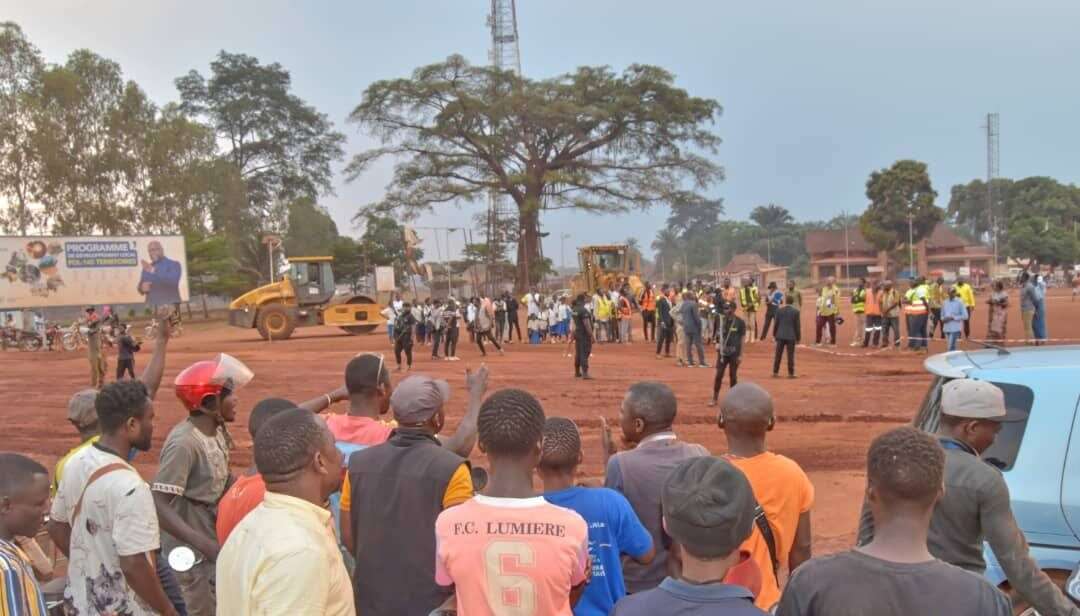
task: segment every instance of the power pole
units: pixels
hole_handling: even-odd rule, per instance
[[[999,113],[988,113],[986,125],[987,153],[987,202],[991,240],[993,249],[993,260],[989,274],[992,281],[998,264],[998,241],[997,222],[994,205],[993,182],[999,175]]]
[[[490,61],[495,68],[512,72],[521,76],[521,68],[515,0],[491,0],[491,10],[487,20],[491,38]],[[490,274],[504,249],[503,224],[513,216],[508,198],[501,191],[493,189],[489,193],[489,206],[487,220],[488,262],[488,287],[492,285]],[[524,230],[519,226],[519,242],[524,241]],[[528,272],[528,255],[525,253],[526,265],[526,272]]]

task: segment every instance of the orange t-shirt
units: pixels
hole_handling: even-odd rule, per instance
[[[216,525],[216,532],[219,545],[224,545],[228,537],[237,524],[251,511],[262,503],[266,490],[265,482],[260,474],[241,477],[229,488],[219,501]]]
[[[536,616],[573,616],[569,596],[571,589],[585,581],[589,571],[588,532],[586,521],[576,512],[550,504],[541,497],[519,499],[495,498],[478,495],[471,500],[442,512],[436,522],[436,582],[443,586],[455,585],[458,613],[473,616],[492,616],[504,614],[530,614]]]
[[[756,499],[763,509],[773,531],[779,564],[783,568],[787,568],[789,555],[793,546],[800,516],[810,510],[814,501],[814,487],[805,473],[797,463],[787,457],[770,452],[766,452],[749,458],[728,457],[727,459],[747,476]],[[761,533],[755,530],[741,548],[750,552],[762,573],[762,586],[755,603],[759,608],[767,610],[779,602],[780,594],[778,582],[773,572],[768,547]]]

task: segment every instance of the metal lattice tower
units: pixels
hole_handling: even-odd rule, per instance
[[[491,0],[491,11],[488,17],[488,24],[491,34],[491,48],[489,52],[489,59],[495,68],[511,71],[518,75],[521,75],[521,65],[515,0]],[[500,231],[502,221],[513,219],[514,213],[510,200],[500,192],[493,190],[489,195],[489,205],[487,219],[487,238],[489,250],[489,260],[488,283],[491,290],[492,283],[491,270],[497,259],[497,254],[502,252],[505,240]]]
[[[997,268],[998,260],[998,241],[997,218],[995,212],[993,181],[999,177],[1000,153],[1000,147],[999,140],[1000,134],[998,113],[988,113],[986,126],[987,152],[987,201],[990,233],[994,256],[993,268]],[[993,270],[989,275],[993,278]]]

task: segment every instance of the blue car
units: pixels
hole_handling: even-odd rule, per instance
[[[929,432],[938,430],[941,388],[949,380],[965,377],[992,382],[1003,390],[1007,408],[1028,414],[1025,420],[1004,425],[993,446],[983,454],[983,459],[1001,470],[1010,491],[1014,514],[1030,545],[1032,557],[1063,590],[1080,562],[1080,382],[1080,346],[1041,346],[952,352],[929,357],[924,364],[934,379],[915,420],[915,425]],[[1008,591],[1008,581],[990,549],[986,547],[987,579]],[[1018,613],[1035,614],[1014,597]]]

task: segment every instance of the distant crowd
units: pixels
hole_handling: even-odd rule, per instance
[[[536,396],[517,388],[488,392],[488,368],[465,372],[465,412],[453,435],[443,434],[452,398],[449,383],[416,374],[395,384],[383,354],[361,353],[345,365],[342,384],[308,401],[267,398],[252,405],[247,426],[253,441],[253,467],[236,476],[230,463],[235,446],[229,430],[239,413],[243,388],[255,376],[243,363],[225,354],[187,366],[173,382],[174,401],[158,400],[170,329],[163,326],[142,376],[74,394],[67,410],[80,442],[50,470],[22,454],[0,452],[0,605],[8,616],[55,614],[204,616],[406,614],[631,616],[661,614],[899,615],[1005,616],[1012,613],[1010,597],[981,577],[985,541],[1010,579],[1011,593],[1045,614],[1079,615],[1079,611],[1034,563],[1012,515],[1002,474],[979,459],[1009,417],[1000,388],[963,378],[944,385],[939,431],[933,435],[905,426],[874,438],[867,455],[867,487],[857,546],[835,555],[811,558],[815,486],[795,461],[770,451],[767,438],[777,421],[770,394],[758,385],[742,382],[722,397],[715,421],[728,446],[716,455],[678,435],[678,398],[660,382],[639,382],[625,391],[614,430],[602,419],[602,452],[585,452],[579,428],[568,418],[548,417]],[[131,463],[152,444],[157,405],[180,403],[189,416],[168,431],[153,479],[147,484]],[[603,488],[579,485],[580,465],[597,454],[604,464]],[[487,468],[469,462],[477,446]],[[60,577],[56,555],[66,559],[66,577]],[[38,534],[47,511],[47,541]]]

